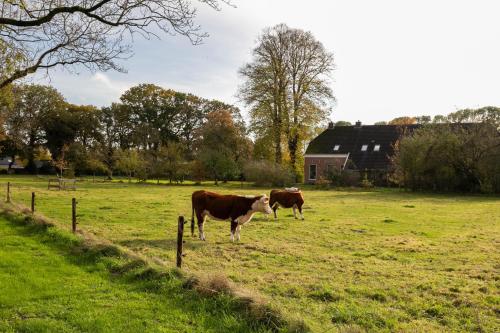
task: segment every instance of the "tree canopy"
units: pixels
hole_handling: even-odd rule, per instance
[[[311,33],[298,29],[293,29],[283,24],[265,29],[258,39],[257,46],[253,49],[253,60],[241,68],[240,73],[244,80],[239,93],[243,101],[250,107],[251,127],[257,137],[271,137],[276,163],[281,163],[283,151],[282,144],[284,140],[288,153],[288,159],[293,169],[299,172],[297,161],[303,141],[311,135],[314,126],[321,122],[325,122],[330,111],[329,106],[333,99],[333,93],[329,84],[329,78],[334,66],[332,53],[328,52],[322,44]]]
[[[190,0],[62,0],[56,1],[34,0],[9,0],[2,2],[0,9],[0,88],[39,70],[48,70],[57,66],[70,67],[80,65],[92,70],[112,70],[125,71],[118,62],[131,56],[130,40],[132,36],[138,35],[148,38],[164,35],[178,34],[188,37],[193,44],[199,44],[203,38],[207,36],[195,22],[196,8]],[[226,0],[197,0],[202,3],[216,9]]]

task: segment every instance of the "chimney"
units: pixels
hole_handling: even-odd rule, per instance
[[[355,127],[361,127],[362,124],[361,121],[358,120],[355,124]]]
[[[334,124],[331,120],[328,124],[328,129],[333,129],[334,128]]]

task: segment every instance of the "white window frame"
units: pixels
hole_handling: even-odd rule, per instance
[[[317,178],[317,165],[315,164],[310,164],[309,167],[309,180],[316,180]],[[311,167],[314,166],[315,173],[314,176],[316,177],[312,178],[311,177]]]
[[[381,145],[379,144],[375,144],[373,150],[375,152],[379,152],[381,147]]]
[[[364,144],[363,146],[362,144],[361,151],[363,151],[363,152],[368,150],[368,144]]]
[[[337,144],[335,145],[334,146],[333,151],[339,151],[340,147],[341,146]]]

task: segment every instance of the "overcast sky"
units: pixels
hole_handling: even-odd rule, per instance
[[[128,70],[127,74],[113,72],[99,73],[82,72],[78,75],[57,71],[52,72],[50,79],[37,79],[36,83],[51,83],[71,102],[81,104],[107,105],[114,101],[128,88],[139,83],[154,83],[165,87],[237,104],[245,112],[244,106],[237,103],[236,92],[241,80],[237,73],[239,68],[251,59],[251,51],[260,32],[266,27],[284,23],[292,27],[310,31],[334,54],[336,68],[333,74],[332,86],[337,102],[333,109],[332,120],[360,121],[367,124],[400,116],[447,114],[461,108],[500,105],[500,1],[470,0],[409,1],[403,0],[307,0],[233,0],[236,9],[225,5],[220,13],[200,5],[197,21],[210,35],[201,46],[193,46],[183,37],[163,36],[162,40],[135,40],[134,57],[122,63]]]

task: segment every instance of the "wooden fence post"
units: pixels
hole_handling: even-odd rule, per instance
[[[75,198],[72,198],[72,232],[75,233],[76,231],[76,223],[77,225],[76,218],[76,203],[77,203]]]
[[[32,192],[31,199],[31,213],[34,214],[35,210],[35,192]]]
[[[177,245],[177,259],[176,264],[179,269],[182,265],[183,239],[184,222],[184,218],[183,216],[179,216],[178,220],[178,224]]]
[[[6,202],[9,203],[11,202],[10,195],[10,182],[8,182],[7,185],[7,197]]]

